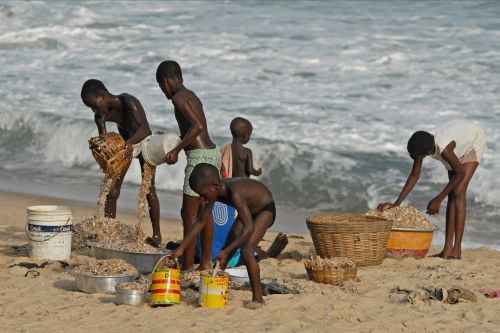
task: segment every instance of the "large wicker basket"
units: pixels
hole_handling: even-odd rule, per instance
[[[111,132],[100,136],[89,139],[89,147],[95,159],[103,171],[111,176],[111,178],[116,179],[124,175],[132,160],[126,158],[127,151],[125,147],[125,140],[117,133]]]
[[[308,217],[306,221],[311,234],[316,252],[321,258],[346,257],[350,259],[360,266],[377,265],[383,261],[386,247],[392,225],[392,221],[370,216],[354,215],[323,214]]]
[[[315,282],[320,283],[335,285],[340,285],[348,280],[355,280],[357,273],[357,265],[352,262],[351,260],[347,259],[349,263],[341,265],[321,265],[321,262],[318,266],[318,258],[314,258],[310,260],[304,260],[304,265],[309,279]],[[322,260],[330,260],[328,259],[319,259]]]

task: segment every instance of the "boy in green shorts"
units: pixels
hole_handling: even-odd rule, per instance
[[[181,215],[183,223],[183,230],[184,238],[189,233],[200,209],[204,207],[205,203],[189,185],[189,178],[194,167],[201,163],[208,163],[220,170],[221,158],[220,152],[209,136],[203,106],[199,98],[190,90],[184,86],[181,69],[177,62],[169,60],[161,63],[157,68],[156,79],[167,99],[171,100],[174,107],[174,112],[180,131],[181,142],[165,156],[165,161],[169,164],[176,164],[179,152],[184,149],[187,159],[187,165],[185,169],[185,174]],[[211,267],[211,247],[214,236],[211,217],[202,231],[202,254],[198,269],[203,270]],[[182,268],[183,272],[194,269],[195,243],[194,241],[186,247]]]

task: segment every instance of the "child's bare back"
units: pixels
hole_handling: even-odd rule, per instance
[[[262,168],[255,169],[253,165],[253,155],[251,150],[242,145],[248,143],[253,129],[252,125],[246,118],[237,117],[232,120],[230,127],[233,138],[231,145],[232,155],[232,177],[245,177],[249,179],[250,175],[259,176],[262,172]]]

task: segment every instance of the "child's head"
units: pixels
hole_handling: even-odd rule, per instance
[[[200,163],[194,167],[189,179],[189,184],[191,188],[203,198],[208,201],[215,201],[217,198],[220,184],[220,180],[219,171],[216,167],[210,164],[204,163]]]
[[[162,90],[165,94],[168,99],[171,99],[173,95],[172,88],[172,83],[176,81],[182,83],[183,79],[182,78],[182,72],[180,66],[177,62],[171,60],[167,60],[159,64],[156,73],[156,78],[157,82]]]
[[[251,124],[247,119],[240,117],[236,117],[231,121],[230,128],[231,133],[234,138],[237,138],[244,143],[246,143],[249,141],[253,128]]]
[[[107,102],[105,98],[109,93],[105,86],[101,81],[94,79],[90,79],[85,82],[82,87],[81,93],[81,97],[84,104],[89,107],[95,112],[105,112],[107,109]]]
[[[416,131],[410,138],[407,145],[407,149],[412,159],[418,158],[422,158],[432,153],[435,145],[434,140],[434,136],[427,132],[423,131]]]

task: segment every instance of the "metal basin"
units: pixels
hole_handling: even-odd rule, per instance
[[[109,276],[96,276],[84,275],[75,273],[75,280],[78,291],[79,290],[86,293],[114,293],[116,290],[116,285],[125,282],[129,282],[134,281],[137,276],[135,275]]]
[[[95,259],[123,259],[136,268],[140,274],[150,274],[152,271],[155,265],[162,256],[166,254],[169,251],[165,249],[159,249],[160,253],[143,253],[126,251],[102,247],[95,244],[90,244],[93,248]]]
[[[116,294],[115,303],[119,305],[124,305],[139,306],[143,305],[146,301],[147,292],[144,290],[134,290],[117,287],[116,290]]]

